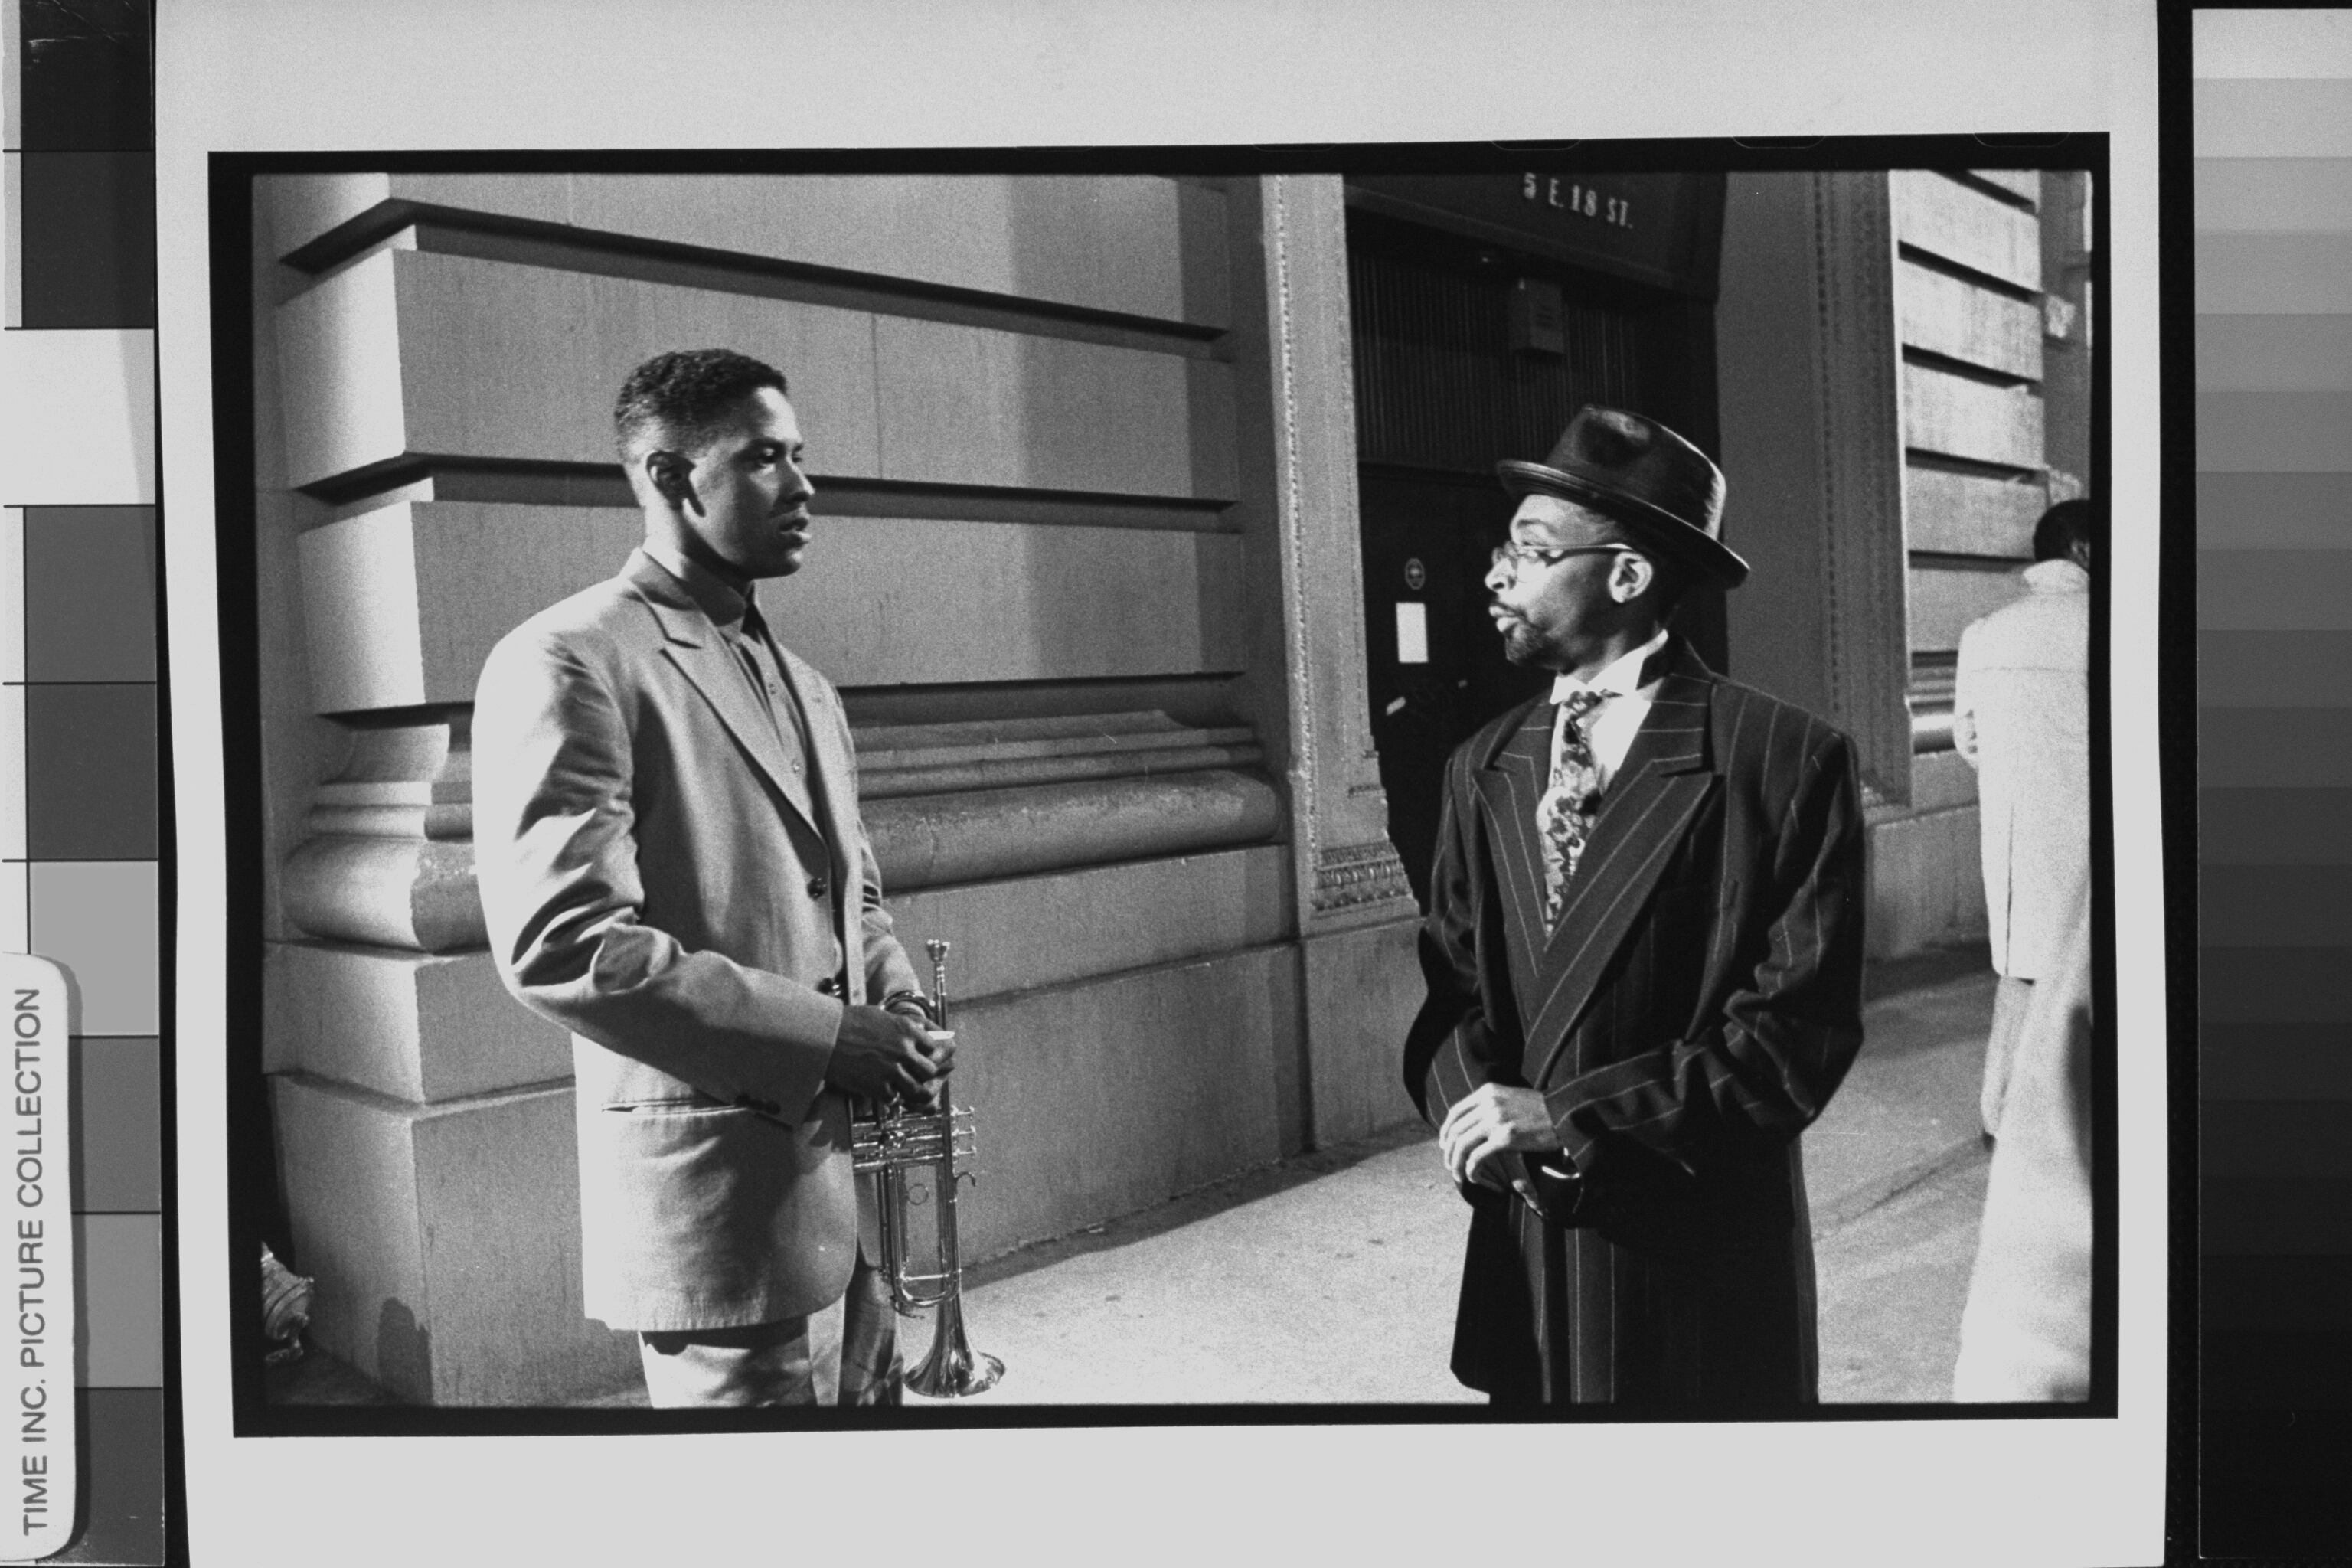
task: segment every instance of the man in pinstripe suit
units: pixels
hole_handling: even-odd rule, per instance
[[[1430,993],[1405,1046],[1405,1078],[1473,1214],[1452,1363],[1457,1377],[1502,1404],[1579,1403],[1730,1409],[1806,1404],[1818,1396],[1813,1268],[1798,1140],[1840,1082],[1859,1047],[1864,882],[1859,790],[1851,742],[1823,721],[1713,673],[1664,624],[1678,593],[1701,577],[1737,586],[1748,567],[1718,540],[1724,479],[1704,454],[1654,420],[1586,407],[1545,462],[1500,464],[1505,486],[1524,498],[1486,581],[1510,658],[1556,672],[1553,692],[1489,723],[1453,755],[1420,954]]]

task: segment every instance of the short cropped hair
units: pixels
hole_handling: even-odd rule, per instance
[[[783,373],[762,362],[725,348],[668,352],[644,362],[629,374],[619,393],[614,414],[616,442],[624,464],[633,464],[644,452],[666,442],[696,443],[729,409],[762,388],[771,387],[789,397],[789,389]]]
[[[2068,558],[2087,559],[2092,544],[2092,508],[2089,500],[2076,499],[2057,503],[2046,510],[2036,524],[2032,540],[2033,558],[2037,562]]]

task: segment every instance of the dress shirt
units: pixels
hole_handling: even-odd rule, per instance
[[[1555,704],[1563,704],[1572,696],[1589,690],[1606,694],[1606,700],[1585,719],[1583,728],[1603,793],[1610,786],[1656,698],[1658,679],[1636,686],[1646,662],[1667,644],[1668,634],[1663,627],[1649,641],[1603,668],[1589,681],[1567,675],[1556,676],[1549,699]],[[1565,739],[1566,709],[1562,706],[1556,715],[1551,751],[1553,773],[1557,773]]]

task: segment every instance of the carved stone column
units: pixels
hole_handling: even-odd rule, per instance
[[[2042,181],[2013,170],[1738,174],[1729,180],[1717,327],[1724,461],[1731,489],[1725,532],[1755,563],[1756,576],[1728,601],[1730,658],[1735,676],[1825,714],[1854,738],[1862,763],[1872,858],[1870,952],[1881,958],[1983,934],[1974,772],[1948,748],[1951,679],[1960,629],[2011,598],[2035,516],[2065,482],[2045,458],[2045,337],[2072,323],[2044,305]]]
[[[1411,1116],[1396,1070],[1402,1035],[1423,992],[1412,944],[1418,914],[1403,868],[1387,836],[1387,805],[1370,732],[1366,676],[1344,205],[1338,176],[1270,176],[1260,182],[1274,442],[1275,519],[1285,616],[1291,826],[1306,984],[1307,1135],[1318,1146],[1356,1137]]]
[[[1754,563],[1754,577],[1727,599],[1732,674],[1824,714],[1855,740],[1870,803],[1907,801],[1911,788],[1906,614],[1903,428],[1893,279],[1895,253],[1885,172],[1733,174],[1728,185],[1717,332],[1723,458],[1728,484],[1725,536]]]
[[[1325,931],[1393,918],[1410,905],[1411,891],[1386,833],[1386,805],[1370,727],[1366,680],[1344,218],[1340,181],[1331,176],[1274,176],[1263,181],[1276,435],[1276,489],[1289,659],[1293,805],[1297,834],[1302,929]]]

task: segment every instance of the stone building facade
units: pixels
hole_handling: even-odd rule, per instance
[[[1732,176],[1727,205],[1718,330],[1723,447],[1743,550],[1771,563],[1728,602],[1733,672],[1832,717],[1860,742],[1873,853],[1872,954],[1885,958],[1985,934],[1973,773],[1951,748],[1951,696],[1960,630],[2020,594],[2034,522],[2050,503],[2084,493],[2091,471],[2090,177],[2078,173],[1899,171]]]
[[[841,686],[856,736],[866,817],[901,931],[953,942],[961,1100],[979,1110],[981,1184],[963,1209],[968,1258],[1069,1232],[1286,1154],[1350,1141],[1409,1118],[1395,1055],[1419,994],[1413,890],[1391,837],[1375,700],[1413,615],[1378,608],[1464,585],[1367,586],[1350,226],[1403,210],[1339,176],[1144,177],[379,174],[274,175],[255,182],[253,229],[265,939],[263,1047],[281,1189],[299,1268],[320,1279],[318,1341],[404,1397],[429,1404],[539,1403],[619,1386],[635,1374],[632,1342],[580,1314],[569,1046],[498,985],[471,880],[468,704],[483,655],[527,614],[616,570],[641,531],[610,448],[609,404],[628,368],[661,349],[724,343],[786,370],[820,494],[808,568],[762,595],[777,634]],[[1874,950],[1884,955],[1982,933],[1970,781],[1948,751],[1948,661],[1961,625],[2005,598],[2043,499],[2088,468],[2082,180],[2074,175],[1877,174],[1703,176],[1687,230],[1707,252],[1657,298],[1685,325],[1678,395],[1705,402],[1732,489],[1726,531],[1759,569],[1701,632],[1739,678],[1816,706],[1861,739],[1872,791]],[[1567,282],[1634,266],[1436,211],[1433,219]]]

